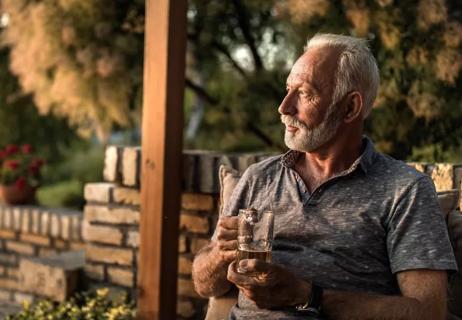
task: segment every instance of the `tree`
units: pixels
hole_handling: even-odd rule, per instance
[[[368,38],[378,62],[381,74],[381,86],[372,116],[367,129],[381,150],[401,158],[411,157],[417,160],[442,161],[451,157],[450,150],[461,144],[462,129],[458,124],[462,119],[462,92],[461,88],[462,54],[461,50],[462,38],[462,6],[460,1],[429,0],[405,1],[379,0],[375,1],[355,0],[290,0],[277,2],[276,6],[279,16],[290,21],[287,26],[293,30],[297,38],[306,33],[313,34],[317,32],[336,32]]]
[[[144,1],[119,0],[115,1],[83,0],[2,0],[2,10],[10,16],[10,23],[3,33],[3,42],[11,48],[11,69],[18,77],[24,91],[33,95],[35,103],[41,114],[53,114],[60,117],[64,117],[84,135],[89,136],[95,132],[99,137],[104,139],[114,126],[128,126],[138,122],[138,114],[134,111],[139,110],[141,92],[144,15]]]

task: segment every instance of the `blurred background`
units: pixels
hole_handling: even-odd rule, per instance
[[[285,81],[293,62],[302,52],[307,39],[318,32],[340,33],[367,38],[378,62],[381,76],[381,86],[375,106],[366,126],[367,133],[375,141],[377,149],[400,159],[409,161],[462,163],[462,69],[462,2],[457,0],[376,0],[372,1],[350,0],[189,0],[185,100],[184,148],[230,151],[284,151],[283,127],[280,123],[277,108],[285,92]],[[107,144],[140,145],[144,27],[144,0],[0,0],[0,146],[30,144],[40,158],[45,160],[36,201],[43,206],[81,208],[84,202],[82,192],[84,182],[101,181],[104,148]]]

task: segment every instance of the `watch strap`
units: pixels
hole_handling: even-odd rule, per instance
[[[321,311],[321,307],[323,291],[323,288],[313,283],[312,284],[312,285],[310,297],[306,303],[301,305],[298,305],[295,307],[297,312],[303,313],[307,313],[317,315],[319,315]]]

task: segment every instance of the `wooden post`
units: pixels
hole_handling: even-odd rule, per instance
[[[138,270],[138,319],[161,320],[176,318],[177,270],[180,201],[181,195],[183,107],[186,37],[186,18],[187,0],[146,0],[146,9],[144,72],[144,100],[142,116],[142,161],[141,194],[140,251]]]

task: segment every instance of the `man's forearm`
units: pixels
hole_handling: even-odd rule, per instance
[[[230,289],[232,284],[226,279],[228,263],[224,262],[219,258],[214,249],[214,242],[199,252],[193,262],[192,273],[194,283],[196,291],[202,296],[207,297],[223,295],[225,293]]]
[[[436,311],[425,304],[416,299],[407,297],[399,296],[373,295],[370,294],[356,293],[332,290],[324,290],[322,308],[324,314],[330,319],[334,319],[338,320],[349,319],[361,320],[365,319],[388,320],[423,320],[427,319],[429,320],[446,319],[446,313],[442,310]]]

